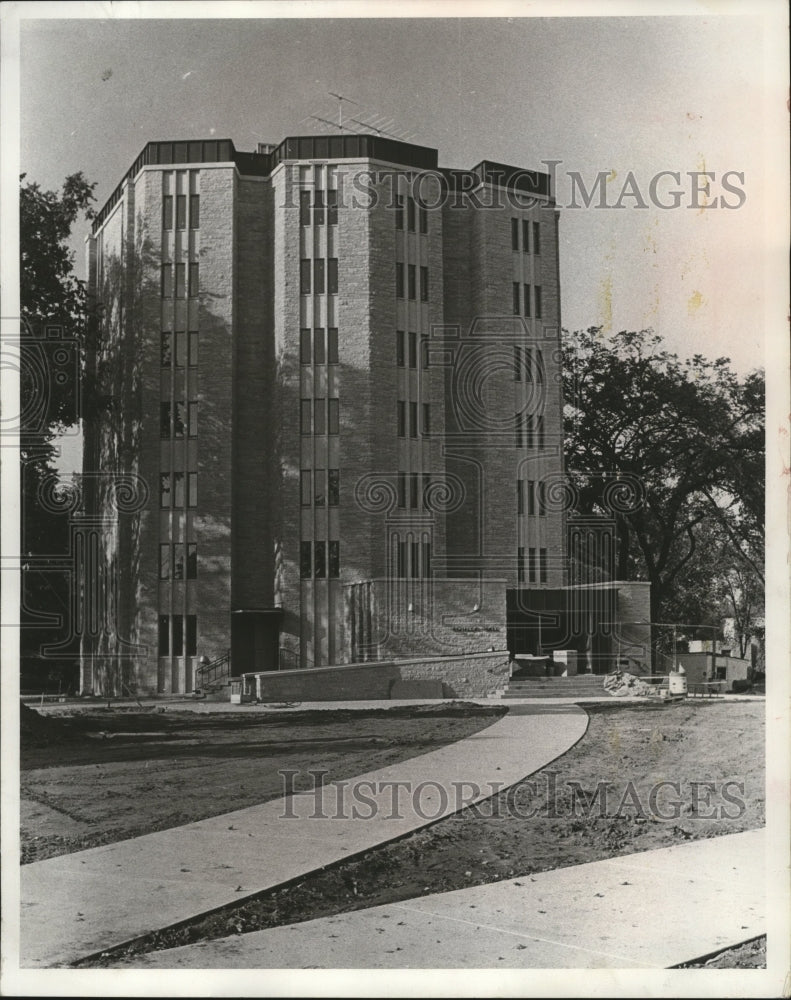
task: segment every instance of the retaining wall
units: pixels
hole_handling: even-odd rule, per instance
[[[469,654],[461,657],[429,658],[324,667],[320,668],[244,674],[246,690],[262,701],[324,701],[430,697],[461,698],[494,696],[508,685],[509,673],[508,655],[506,651]]]

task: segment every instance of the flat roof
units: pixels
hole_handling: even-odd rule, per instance
[[[92,233],[96,233],[120,199],[124,183],[136,176],[143,167],[152,165],[173,166],[207,163],[235,163],[241,174],[248,176],[269,176],[280,163],[293,160],[308,160],[375,159],[437,173],[450,185],[467,192],[473,184],[488,183],[532,194],[550,195],[550,178],[547,174],[485,160],[469,171],[438,168],[438,150],[376,135],[347,133],[338,135],[319,135],[288,137],[269,152],[253,152],[237,151],[231,139],[170,140],[148,142],[93,220]]]

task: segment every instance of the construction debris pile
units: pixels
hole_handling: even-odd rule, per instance
[[[605,676],[603,686],[605,691],[609,694],[616,697],[637,697],[657,695],[656,687],[627,672],[616,671]]]

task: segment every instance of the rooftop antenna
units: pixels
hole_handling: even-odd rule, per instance
[[[327,92],[338,100],[338,127],[341,131],[343,128],[343,101],[359,106],[358,102],[352,100],[334,92]]]

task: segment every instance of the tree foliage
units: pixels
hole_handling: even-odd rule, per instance
[[[725,358],[710,360],[698,355],[686,360],[663,349],[661,338],[649,330],[619,333],[606,339],[598,327],[566,335],[564,350],[565,434],[566,468],[577,488],[577,513],[614,517],[616,537],[616,577],[623,579],[648,579],[652,585],[652,621],[698,621],[717,617],[725,589],[724,574],[734,568],[755,580],[763,581],[763,496],[764,492],[763,375],[757,370],[740,381]],[[642,498],[633,509],[613,512],[604,502],[603,485],[614,477],[642,484]]]
[[[93,186],[80,172],[67,177],[60,192],[47,191],[21,177],[20,206],[20,292],[21,314],[20,368],[21,537],[23,560],[21,603],[21,647],[24,684],[46,685],[62,672],[69,659],[41,657],[41,648],[64,638],[63,630],[55,621],[68,622],[70,597],[68,573],[52,570],[51,563],[67,554],[69,542],[67,516],[42,504],[42,494],[57,472],[55,462],[58,434],[76,423],[80,414],[79,398],[84,394],[85,355],[89,333],[89,309],[84,283],[74,274],[74,255],[67,244],[73,228],[80,216],[92,217]]]

